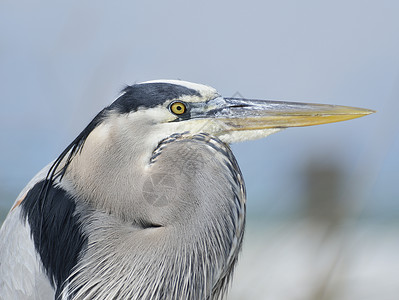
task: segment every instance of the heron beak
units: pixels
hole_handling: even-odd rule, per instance
[[[344,106],[290,102],[259,100],[253,100],[232,98],[216,99],[212,110],[212,104],[207,116],[211,115],[219,120],[224,122],[231,130],[253,130],[273,128],[281,128],[309,126],[343,121],[361,117],[375,112],[375,111],[367,109]]]

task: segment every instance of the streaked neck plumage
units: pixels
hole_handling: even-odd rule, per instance
[[[240,170],[229,147],[217,139],[204,134],[192,135],[188,134],[174,135],[161,141],[154,149],[150,157],[128,155],[123,153],[111,128],[101,129],[88,138],[80,154],[75,157],[65,177],[65,181],[73,186],[79,197],[88,201],[77,205],[84,220],[83,232],[88,236],[88,248],[72,274],[64,291],[75,299],[111,299],[115,297],[123,299],[179,299],[183,294],[189,299],[217,299],[225,292],[241,245],[245,219],[245,189]],[[106,147],[97,143],[105,138],[96,138],[97,133],[116,139]],[[143,135],[142,143],[130,146],[147,148]],[[111,153],[115,160],[103,159]],[[132,153],[141,153],[135,148]],[[104,170],[99,175],[96,169]],[[105,163],[109,166],[98,165]]]

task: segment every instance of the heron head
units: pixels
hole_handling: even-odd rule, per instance
[[[354,119],[374,112],[370,110],[345,106],[262,100],[253,100],[238,98],[223,98],[213,87],[177,80],[157,80],[135,84],[124,89],[122,94],[108,109],[114,112],[119,116],[123,114],[130,114],[126,120],[130,119],[135,126],[142,125],[141,129],[148,128],[147,136],[154,136],[158,139],[177,133],[186,132],[190,134],[205,133],[215,136],[228,143],[260,138],[285,128],[316,125]]]

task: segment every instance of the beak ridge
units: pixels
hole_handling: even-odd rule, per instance
[[[278,101],[258,100],[254,100],[235,98],[224,98],[225,102],[223,106],[213,111],[214,116],[225,123],[230,126],[232,130],[252,130],[272,128],[281,128],[309,126],[349,120],[368,115],[376,111],[367,109],[345,106],[305,103]]]

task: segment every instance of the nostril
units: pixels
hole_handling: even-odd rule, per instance
[[[236,104],[238,105],[231,105],[230,108],[243,108],[248,107],[251,105],[240,104]]]

